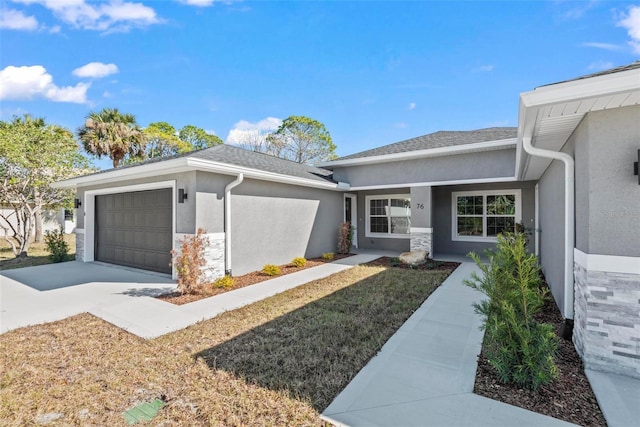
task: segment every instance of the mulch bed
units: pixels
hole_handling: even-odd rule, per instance
[[[335,254],[333,259],[329,260],[318,258],[308,259],[305,267],[297,267],[290,264],[280,266],[281,275],[275,276],[269,276],[259,271],[252,272],[242,276],[234,276],[234,286],[227,288],[216,288],[209,286],[206,293],[192,294],[182,294],[178,291],[157,296],[158,299],[177,305],[181,305],[197,301],[206,298],[221,294],[282,276],[300,271],[327,263],[353,256],[353,254]]]
[[[550,384],[542,387],[536,392],[513,385],[501,383],[494,369],[488,362],[483,353],[479,354],[474,393],[496,400],[576,424],[584,426],[603,426],[607,425],[584,371],[583,364],[571,341],[560,338],[556,361],[559,375],[557,380]],[[559,334],[563,319],[554,301],[548,297],[542,310],[536,317],[536,321],[552,324]]]
[[[406,269],[418,270],[427,271],[425,270],[451,271],[455,270],[461,263],[454,262],[436,261],[429,259],[423,264],[416,266],[411,266],[402,262],[398,258],[388,257],[382,257],[365,264],[368,265],[373,266],[392,267]]]

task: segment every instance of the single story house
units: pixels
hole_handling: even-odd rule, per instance
[[[169,250],[178,248],[181,238],[203,228],[209,235],[208,270],[211,277],[227,274],[239,275],[260,269],[265,263],[282,264],[297,256],[313,257],[336,249],[338,225],[346,219],[356,228],[353,245],[362,248],[402,250],[426,249],[434,256],[467,253],[493,247],[498,233],[522,225],[533,233],[529,248],[538,255],[555,300],[568,324],[574,324],[573,340],[587,367],[640,377],[640,187],[636,169],[640,150],[640,61],[626,66],[538,88],[520,95],[518,127],[438,132],[339,158],[311,167],[224,145],[169,158],[96,173],[59,182],[58,188],[76,188],[79,205],[77,213],[77,258],[86,262],[95,260],[172,273]]]
[[[62,208],[58,209],[42,209],[42,227],[43,233],[47,231],[58,231],[62,226],[64,233],[68,234],[73,233],[75,228],[75,213],[73,209],[67,209]],[[7,205],[0,205],[0,237],[13,236],[13,229],[17,227],[16,213],[12,207]],[[35,236],[35,227],[33,233]]]

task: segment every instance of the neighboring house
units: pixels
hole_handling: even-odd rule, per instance
[[[42,217],[43,233],[47,231],[58,231],[62,225],[63,226],[64,232],[68,234],[74,232],[75,226],[75,218],[73,210],[65,209],[60,209],[56,210],[50,209],[46,209],[42,211]],[[13,235],[11,226],[15,227],[17,224],[14,210],[10,207],[6,206],[0,206],[0,237],[4,238],[5,235]],[[32,233],[35,234],[35,227]]]
[[[521,224],[532,233],[530,248],[539,258],[554,298],[569,326],[575,317],[573,338],[587,367],[640,377],[640,184],[633,171],[640,152],[640,62],[573,80],[549,85],[521,94],[518,127],[435,133],[369,150],[310,167],[226,145],[62,181],[57,187],[76,188],[81,205],[78,211],[77,254],[82,261],[98,260],[171,273],[169,250],[178,249],[181,237],[206,228],[210,238],[207,272],[211,278],[228,272],[237,275],[260,269],[265,263],[283,264],[298,256],[312,257],[335,250],[339,223],[348,219],[356,229],[354,245],[361,248],[375,248],[401,251],[424,249],[436,257],[494,248],[497,234]]]

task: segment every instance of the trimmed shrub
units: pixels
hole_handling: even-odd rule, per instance
[[[57,263],[62,262],[67,260],[68,256],[69,247],[67,243],[64,239],[64,231],[62,226],[58,231],[45,231],[45,244],[47,248],[50,253],[49,257],[53,263]]]
[[[268,264],[263,267],[262,272],[264,274],[268,276],[276,276],[281,274],[281,271],[279,266],[270,264]]]
[[[559,343],[551,325],[536,322],[533,316],[541,310],[548,291],[540,287],[540,274],[537,257],[526,252],[526,236],[522,233],[507,233],[498,237],[497,249],[493,251],[485,251],[490,263],[485,265],[475,253],[470,254],[482,272],[482,276],[475,274],[464,283],[485,294],[488,298],[474,305],[476,312],[486,317],[484,350],[489,362],[496,370],[501,380],[506,383],[513,382],[520,386],[536,390],[542,385],[548,384],[558,376],[554,358]]]
[[[297,257],[292,260],[291,264],[296,267],[303,267],[306,265],[307,261],[304,257]]]
[[[183,294],[195,294],[203,292],[204,278],[202,268],[206,263],[204,252],[209,243],[208,237],[206,235],[206,231],[200,228],[195,236],[185,236],[181,243],[181,248],[180,252],[173,250],[171,251],[172,257],[178,276],[178,291]]]
[[[330,252],[326,253],[323,253],[321,256],[322,259],[327,260],[333,260],[334,258],[334,253]]]
[[[214,288],[220,288],[227,289],[233,287],[235,283],[235,279],[228,275],[219,278],[215,280],[212,284]]]
[[[353,231],[350,222],[344,222],[339,225],[338,239],[337,252],[340,254],[348,254],[351,249],[352,243]]]

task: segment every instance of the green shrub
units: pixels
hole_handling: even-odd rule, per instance
[[[270,264],[268,264],[263,267],[262,272],[264,274],[268,276],[276,276],[281,274],[281,271],[279,266]]]
[[[213,287],[216,288],[220,288],[227,289],[233,287],[235,283],[235,279],[228,275],[223,276],[217,279],[213,282]]]
[[[296,267],[303,267],[306,265],[307,261],[304,257],[297,257],[292,260],[291,264]]]
[[[180,252],[173,250],[171,252],[173,261],[178,275],[178,292],[185,294],[196,294],[202,292],[204,277],[202,269],[206,263],[204,252],[209,243],[205,230],[200,228],[195,236],[185,236],[181,243],[181,248]]]
[[[482,276],[473,273],[471,280],[465,280],[466,284],[484,293],[488,298],[474,305],[476,312],[485,317],[485,339],[484,348],[489,362],[496,370],[501,380],[536,390],[542,385],[550,383],[558,376],[554,358],[559,343],[551,325],[538,323],[534,319],[534,315],[541,310],[548,291],[540,287],[540,274],[537,257],[526,252],[526,236],[522,233],[508,233],[498,236],[497,250],[485,252],[489,260],[489,264],[484,264],[476,253],[470,254],[482,272]]]
[[[328,253],[323,253],[321,256],[322,259],[327,260],[333,260],[334,258],[334,253],[332,252],[326,252]]]
[[[49,256],[53,263],[57,263],[62,262],[67,260],[69,248],[68,245],[64,239],[64,235],[63,226],[57,231],[45,231],[45,243],[47,248],[50,254]]]

